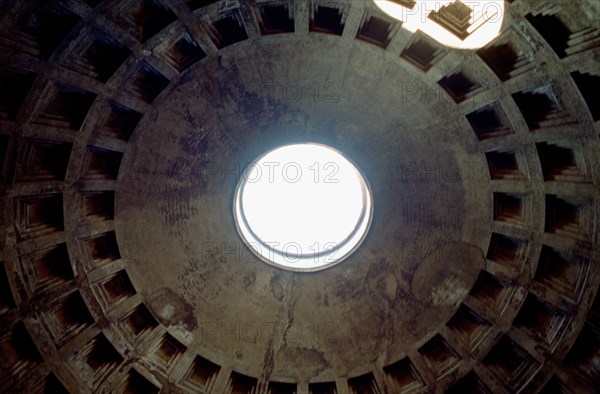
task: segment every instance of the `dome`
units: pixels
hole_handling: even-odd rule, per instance
[[[595,392],[600,385],[600,213],[599,2],[592,0],[569,2],[519,0],[505,1],[498,35],[478,48],[457,48],[431,33],[442,30],[466,43],[477,21],[467,1],[446,2],[446,8],[421,13],[431,30],[412,29],[372,1],[304,0],[37,0],[0,3],[0,335],[0,392],[93,393],[248,393],[291,394],[504,393]],[[342,179],[335,166],[345,162],[353,169],[355,189],[315,189],[304,198],[254,194],[255,200],[238,200],[243,188],[253,193],[247,170],[284,146],[331,147],[337,158],[321,159],[312,152],[302,173],[315,179]],[[327,242],[356,241],[322,270],[283,268],[256,252],[250,242],[280,236],[285,241],[325,252]],[[268,166],[297,170],[298,160],[287,153]],[[391,1],[414,16],[423,1]],[[306,200],[327,208],[310,214],[294,209]],[[276,221],[258,228],[252,219],[263,217],[272,207]],[[263,211],[254,216],[244,210],[258,200]],[[351,229],[332,234],[324,231],[343,222]],[[301,233],[284,223],[311,228]]]

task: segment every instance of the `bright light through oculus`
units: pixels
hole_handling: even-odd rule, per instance
[[[372,198],[367,184],[359,171],[350,161],[337,151],[324,145],[308,143],[284,146],[268,152],[246,168],[236,190],[234,212],[239,233],[256,255],[266,262],[288,269],[300,271],[313,271],[328,267],[341,261],[353,252],[363,239],[369,227],[372,213]]]
[[[405,1],[373,0],[380,9],[392,17],[403,22],[402,27],[414,33],[418,30],[426,34],[442,44],[449,47],[463,49],[478,49],[486,45],[499,35],[502,26],[505,13],[505,0],[427,0]]]

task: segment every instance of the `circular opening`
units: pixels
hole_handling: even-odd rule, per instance
[[[335,265],[350,255],[364,239],[370,225],[372,213],[372,197],[367,182],[354,164],[335,149],[321,144],[306,143],[283,146],[266,153],[246,168],[237,187],[234,200],[234,215],[237,229],[242,238],[254,253],[265,262],[285,269],[297,271],[315,271]]]
[[[440,0],[433,1],[429,0],[399,1],[395,0],[373,0],[376,5],[385,13],[402,22],[402,27],[413,33],[419,31],[434,39],[445,46],[460,49],[478,49],[486,45],[499,35],[503,26],[505,11],[505,0],[468,1]]]

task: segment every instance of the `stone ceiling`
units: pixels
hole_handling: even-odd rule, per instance
[[[460,51],[444,47],[422,33],[410,33],[368,1],[57,0],[56,2],[0,1],[0,360],[0,392],[337,393],[593,392],[600,384],[599,216],[600,212],[600,111],[598,104],[600,41],[599,2],[508,1],[501,35],[479,51]],[[257,260],[237,235],[232,212],[234,189],[245,167],[270,148],[309,140],[338,148],[356,163],[370,183],[374,204],[373,222],[364,243],[347,261],[319,273],[297,273],[280,270]]]

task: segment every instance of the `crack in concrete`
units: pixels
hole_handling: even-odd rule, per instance
[[[258,393],[266,392],[267,388],[267,383],[270,379],[275,367],[275,357],[277,352],[283,347],[285,347],[286,336],[289,329],[293,323],[293,310],[299,296],[294,294],[295,278],[292,273],[285,272],[280,277],[280,283],[284,289],[283,299],[280,301],[274,334],[270,336],[265,353],[263,365],[263,370],[260,381],[262,382],[258,388]],[[281,327],[285,324],[286,329],[283,332],[281,338],[277,338],[277,327]]]

